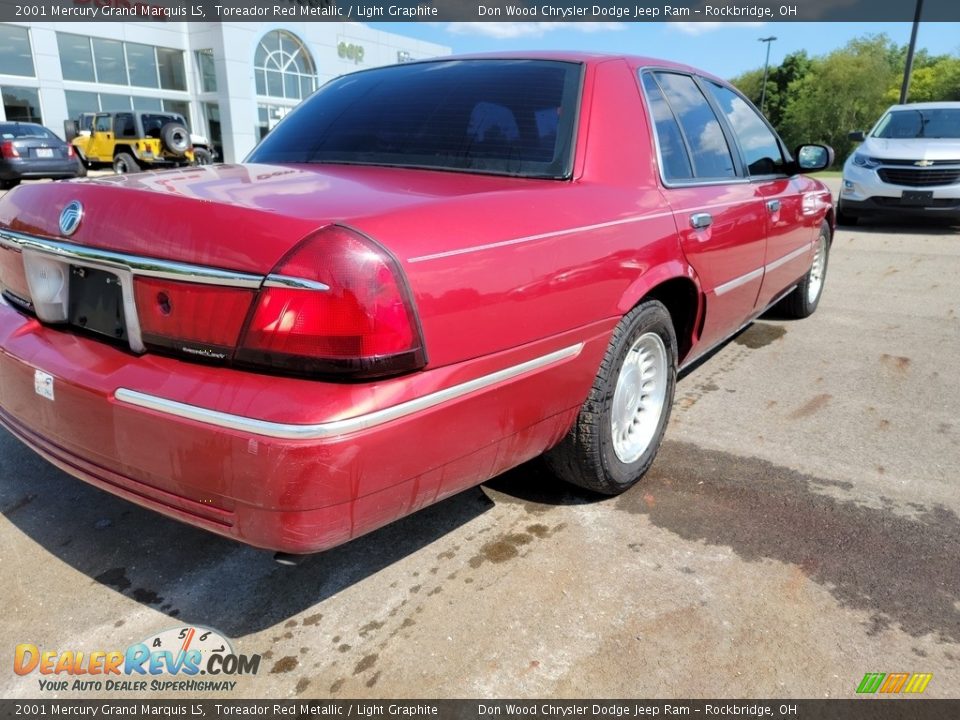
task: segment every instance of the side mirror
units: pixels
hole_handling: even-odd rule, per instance
[[[848,133],[848,138],[855,141],[862,142],[865,140],[865,133],[862,131],[852,131]]]
[[[834,151],[830,146],[817,144],[800,145],[795,152],[797,169],[801,172],[813,172],[825,169],[833,164],[835,157]]]

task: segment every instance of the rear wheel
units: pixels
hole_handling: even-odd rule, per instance
[[[199,147],[195,147],[194,150],[195,165],[210,165],[212,162],[212,156],[210,152],[204,148]]]
[[[119,152],[114,158],[113,166],[115,173],[120,174],[135,173],[140,171],[140,166],[134,157],[128,153],[124,152]]]
[[[618,495],[633,486],[648,470],[660,446],[668,422],[675,389],[677,366],[677,342],[670,315],[665,306],[654,299],[640,304],[624,317],[615,330],[597,376],[573,428],[559,445],[545,455],[547,463],[558,476],[575,485],[607,495]]]
[[[815,312],[822,295],[827,269],[831,234],[829,225],[825,220],[821,225],[814,251],[814,255],[810,269],[798,286],[778,304],[777,309],[787,316],[794,318],[806,318]]]

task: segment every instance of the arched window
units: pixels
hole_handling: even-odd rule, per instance
[[[282,30],[276,30],[268,33],[262,38],[256,50],[255,59],[256,91],[259,96],[298,101],[312,93],[316,87],[316,72],[313,60],[309,52],[300,40],[290,33]]]

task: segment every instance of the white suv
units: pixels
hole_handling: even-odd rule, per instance
[[[866,137],[862,132],[851,133],[849,137],[863,142],[846,161],[843,171],[843,180],[837,207],[837,219],[839,224],[854,224],[861,215],[887,213],[946,217],[960,222],[960,102],[940,102],[892,105]]]

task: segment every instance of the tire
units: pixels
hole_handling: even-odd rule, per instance
[[[79,135],[76,120],[65,120],[64,125],[65,141],[69,143]]]
[[[0,190],[8,190],[13,188],[20,184],[21,181],[18,179],[12,179],[8,180],[0,180]]]
[[[776,306],[776,310],[786,317],[799,319],[809,317],[817,309],[823,290],[825,282],[831,243],[831,233],[829,224],[824,220],[821,225],[813,261],[810,269],[795,289]]]
[[[141,169],[136,159],[128,153],[124,152],[120,152],[115,155],[113,165],[114,170],[116,174],[124,174],[140,172]]]
[[[212,164],[212,154],[207,149],[199,147],[194,147],[194,154],[195,162],[194,164],[199,166]]]
[[[675,390],[678,358],[676,336],[670,315],[665,306],[656,300],[647,300],[631,310],[616,327],[592,387],[572,429],[562,441],[545,455],[546,463],[556,475],[573,485],[606,495],[618,495],[636,484],[649,468],[659,449],[669,418]]]
[[[856,226],[858,222],[859,218],[857,215],[850,213],[850,211],[845,208],[842,201],[838,201],[837,208],[837,224],[844,226]]]
[[[186,127],[178,123],[171,122],[166,124],[161,128],[160,133],[163,144],[171,154],[180,157],[184,155],[191,148],[190,134]]]

